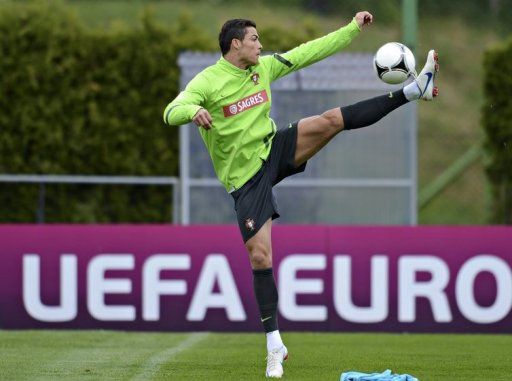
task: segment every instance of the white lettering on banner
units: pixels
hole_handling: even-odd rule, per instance
[[[296,294],[321,294],[324,289],[324,283],[322,279],[297,279],[297,272],[300,270],[325,270],[326,266],[326,256],[322,254],[310,254],[306,255],[297,254],[287,256],[281,263],[279,269],[279,312],[287,319],[293,321],[323,321],[327,320],[327,308],[321,305],[313,306],[301,306],[296,303]]]
[[[64,322],[72,320],[77,316],[77,259],[75,255],[69,254],[63,254],[60,259],[60,305],[54,306],[50,306],[44,305],[41,301],[40,257],[36,254],[25,254],[23,257],[23,299],[24,307],[30,316],[37,320],[45,322]]]
[[[398,320],[401,322],[414,322],[416,319],[416,299],[419,297],[426,297],[430,302],[435,322],[448,322],[452,321],[452,316],[445,289],[448,283],[450,276],[448,267],[444,261],[437,257],[431,256],[414,256],[402,256],[399,260],[399,283],[398,287],[399,291],[398,302]],[[431,274],[432,279],[430,281],[416,282],[416,272],[427,272]]]
[[[209,308],[223,308],[229,321],[246,321],[246,315],[229,262],[223,254],[213,254],[206,256],[196,284],[191,284],[185,280],[192,269],[190,254],[175,254],[155,254],[147,258],[140,269],[135,267],[135,256],[131,254],[102,254],[92,257],[86,268],[86,302],[89,313],[95,319],[105,321],[133,321],[137,318],[135,305],[107,305],[104,298],[109,294],[131,294],[133,286],[132,280],[126,277],[106,278],[106,272],[112,270],[133,270],[142,272],[141,315],[143,320],[156,321],[161,319],[162,295],[192,295],[186,316],[189,321],[204,321]],[[442,323],[452,322],[452,308],[458,308],[466,320],[480,324],[491,324],[506,318],[512,310],[512,270],[507,260],[491,255],[479,255],[468,259],[452,275],[446,262],[439,257],[428,255],[406,255],[398,258],[398,273],[397,310],[398,322],[408,323],[417,321],[417,298],[426,298],[430,304],[435,322]],[[328,303],[325,299],[325,279],[328,257],[324,254],[294,254],[284,257],[278,269],[279,279],[278,287],[280,292],[279,310],[283,317],[291,321],[323,322],[330,318],[339,318],[352,323],[378,323],[388,319],[390,302],[389,288],[394,279],[389,279],[389,258],[383,255],[376,255],[371,258],[371,274],[369,279],[354,287],[370,288],[370,306],[356,306],[353,301],[352,279],[356,279],[350,255],[338,255],[333,258],[332,294],[336,316],[328,316]],[[30,317],[43,322],[66,322],[77,318],[78,308],[78,273],[77,258],[75,254],[63,254],[60,258],[60,276],[58,280],[42,279],[39,255],[30,253],[22,257],[22,291],[24,307]],[[496,295],[491,305],[482,306],[476,301],[475,282],[481,272],[490,273],[496,281]],[[44,285],[54,281],[59,287],[59,304],[47,305],[42,302],[41,295]],[[325,302],[303,305],[297,302],[298,295],[314,295]],[[184,271],[182,279],[160,279],[161,272],[168,270]],[[449,300],[446,291],[451,275],[455,286],[455,298]],[[320,271],[317,277],[301,278],[298,273],[302,271]],[[430,273],[431,279],[419,282],[415,277],[422,272]],[[216,284],[219,290],[214,292]]]
[[[185,295],[187,292],[187,283],[183,280],[161,280],[159,276],[161,271],[166,270],[190,270],[191,264],[191,260],[189,254],[157,254],[148,258],[143,265],[143,283],[142,306],[142,316],[144,320],[151,321],[156,321],[160,319],[160,295]]]
[[[207,257],[203,265],[187,316],[187,320],[192,321],[199,321],[204,320],[206,313],[209,308],[225,308],[229,321],[242,321],[246,320],[246,316],[228,261],[224,255],[216,254],[212,254]],[[219,287],[219,293],[213,293],[216,281]]]
[[[486,255],[482,255],[472,258],[463,264],[459,272],[456,283],[456,296],[457,304],[462,314],[469,320],[476,323],[484,324],[493,323],[501,320],[507,316],[512,308],[512,272],[507,263],[502,259],[494,256]],[[497,288],[497,294],[494,303],[488,307],[481,307],[476,301],[474,295],[474,283],[477,275],[482,272],[490,272],[496,280]]]
[[[388,282],[389,271],[388,258],[385,256],[374,256],[371,260],[371,302],[369,307],[360,307],[353,304],[352,297],[352,281],[351,260],[350,256],[334,256],[333,296],[335,308],[339,316],[349,322],[364,323],[375,323],[383,321],[387,318],[389,305],[388,300]],[[364,282],[369,281],[365,279]]]
[[[105,279],[105,272],[108,270],[134,270],[134,256],[130,254],[104,254],[94,257],[89,264],[87,274],[87,304],[89,313],[96,319],[106,321],[110,320],[119,321],[131,321],[135,320],[136,314],[135,307],[126,305],[109,306],[105,304],[104,299],[105,294],[119,294],[130,293],[132,290],[132,282],[128,279]]]

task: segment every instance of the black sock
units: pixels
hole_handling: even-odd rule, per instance
[[[272,267],[267,269],[259,270],[253,270],[253,282],[256,299],[260,310],[260,317],[266,333],[274,331],[278,329],[277,318],[277,314],[278,294],[273,275]]]
[[[348,106],[340,107],[344,122],[344,129],[347,130],[355,129],[371,125],[375,123],[392,111],[408,102],[402,90],[399,90],[387,95],[380,96],[365,100]]]

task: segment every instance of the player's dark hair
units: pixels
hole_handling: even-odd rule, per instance
[[[243,40],[246,33],[246,27],[252,27],[256,28],[256,25],[254,21],[246,19],[233,19],[225,22],[220,31],[219,36],[219,44],[222,54],[225,55],[230,49],[231,45],[231,41],[235,38],[239,40]]]

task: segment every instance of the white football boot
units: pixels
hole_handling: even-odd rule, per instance
[[[438,95],[438,88],[434,84],[436,74],[439,70],[438,55],[434,50],[430,50],[427,56],[427,60],[425,65],[421,71],[416,77],[415,81],[420,91],[420,98],[427,101],[431,100]]]
[[[284,345],[280,348],[268,352],[267,360],[266,377],[269,378],[281,378],[283,374],[283,368],[282,364],[288,357],[288,353],[287,349]]]

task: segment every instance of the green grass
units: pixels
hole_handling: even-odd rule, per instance
[[[5,380],[213,380],[264,380],[265,355],[264,338],[263,334],[165,333],[145,333],[98,331],[0,331],[0,379]],[[423,381],[465,381],[471,379],[481,379],[499,381],[509,380],[512,369],[512,335],[347,334],[341,333],[285,333],[283,337],[289,349],[290,358],[285,367],[285,380],[338,380],[342,371],[352,370],[367,371],[382,371],[389,368],[398,373],[411,373]]]

